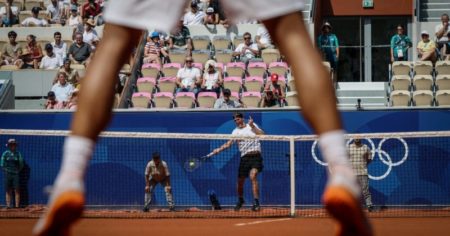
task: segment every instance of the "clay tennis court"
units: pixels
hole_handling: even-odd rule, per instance
[[[94,219],[91,218],[87,219],[83,219],[73,228],[72,235],[111,236],[152,235],[156,234],[161,235],[173,236],[206,235],[224,236],[233,235],[275,235],[279,236],[284,235],[314,235],[318,236],[333,235],[334,229],[334,225],[330,218],[271,218],[259,219],[251,218],[229,219]],[[397,236],[406,235],[410,236],[419,235],[448,235],[450,228],[450,218],[446,217],[424,218],[371,218],[376,234],[376,235],[391,236]],[[0,231],[2,236],[13,236],[31,235],[31,230],[36,219],[0,219]]]

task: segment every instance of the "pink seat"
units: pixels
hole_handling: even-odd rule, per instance
[[[259,92],[249,91],[251,92],[246,92],[242,93],[242,102],[248,107],[258,107],[260,106],[261,98],[261,93]]]
[[[267,69],[267,67],[266,63],[262,62],[249,62],[248,67],[249,68],[262,68]]]
[[[155,84],[156,83],[156,79],[152,77],[141,77],[143,78],[139,78],[137,81],[138,85],[140,83],[151,83]]]
[[[230,97],[234,100],[239,100],[240,98],[239,93],[237,92],[231,92],[231,93]]]
[[[136,85],[138,89],[139,92],[152,92],[154,88],[156,83],[156,79],[152,77],[142,77],[137,80],[137,84]]]
[[[200,92],[198,95],[198,97],[213,97],[217,98],[217,93],[215,92]]]
[[[195,94],[192,92],[179,92],[177,93],[176,94],[176,98],[183,97],[190,97],[194,99],[195,99]]]
[[[225,77],[224,80],[224,82],[238,82],[238,83],[242,84],[242,78],[238,77]]]
[[[198,106],[202,108],[213,108],[214,106],[214,104],[217,99],[217,94],[214,92],[200,92],[198,95],[197,102],[198,100]]]
[[[231,92],[239,92],[242,86],[242,79],[239,77],[225,77],[224,80],[224,88],[226,88],[230,89]]]
[[[154,98],[153,100],[156,108],[171,108],[173,104],[173,94],[169,92],[159,92],[154,94]]]
[[[250,76],[245,78],[245,87],[247,91],[253,91],[260,92],[262,87],[264,83],[263,78],[258,76]]]
[[[164,82],[173,82],[171,81],[175,82],[176,80],[176,78],[174,77],[161,77],[161,79],[160,77],[158,81],[159,83]]]
[[[218,68],[220,68],[223,72],[224,66],[224,64],[220,62],[217,62],[215,67]]]
[[[203,71],[203,63],[194,62],[193,64],[192,62],[192,66],[199,69],[199,70]]]
[[[151,98],[151,93],[147,92],[137,92],[132,94],[132,99],[133,107],[136,108],[148,108]]]
[[[262,85],[263,81],[263,78],[258,76],[248,76],[250,77],[246,77],[245,80],[246,84],[248,82],[261,82]]]
[[[157,92],[159,93],[155,93],[154,96],[155,98],[160,97],[167,97],[173,99],[173,94],[169,92]]]
[[[244,92],[242,93],[242,97],[256,97],[261,98],[261,93],[259,92],[249,91],[251,92]]]
[[[142,65],[142,69],[152,68],[155,69],[160,70],[161,68],[161,66],[159,64],[155,63],[147,63]]]
[[[164,68],[176,68],[180,69],[181,68],[181,64],[179,63],[166,63],[168,64],[164,64],[163,67]]]
[[[195,106],[195,94],[192,92],[178,92],[176,95],[175,102],[176,100],[176,106],[179,108],[191,108]]]
[[[265,75],[267,68],[266,63],[262,62],[250,62],[247,69],[249,75],[252,76],[259,76],[263,77]]]
[[[245,63],[241,62],[230,62],[226,64],[226,66],[227,68],[232,67],[237,67],[241,68],[245,70]]]
[[[282,67],[287,69],[288,67],[287,63],[285,62],[272,62],[269,64],[269,68],[278,67]]]
[[[150,99],[151,99],[151,93],[145,92],[136,92],[132,94],[132,96],[133,98],[138,97],[144,97]]]

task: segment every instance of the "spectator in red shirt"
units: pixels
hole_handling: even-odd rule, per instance
[[[89,1],[83,4],[81,10],[82,10],[82,14],[81,14],[83,18],[93,18],[97,24],[98,25],[104,24],[103,23],[101,6],[94,0],[89,0]]]
[[[280,105],[284,104],[285,92],[285,87],[284,85],[279,83],[278,81],[279,77],[278,74],[274,73],[270,76],[270,82],[268,81],[265,87],[265,98],[268,97],[272,96],[271,99],[275,99],[276,99],[279,105]],[[269,100],[271,100],[270,99],[266,99]]]

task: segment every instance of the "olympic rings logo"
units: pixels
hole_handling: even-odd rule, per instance
[[[382,163],[388,167],[385,173],[379,176],[373,176],[368,173],[368,177],[373,180],[381,180],[387,177],[391,172],[393,167],[399,166],[405,162],[408,158],[409,148],[407,142],[402,138],[398,137],[393,139],[399,140],[403,144],[404,148],[404,154],[402,158],[397,162],[393,162],[390,154],[381,148],[385,142],[391,138],[383,138],[379,143],[376,149],[375,144],[371,138],[364,139],[370,144],[371,155],[371,159],[374,160],[376,154]],[[317,156],[316,151],[316,147],[318,143],[318,140],[315,140],[311,147],[311,153],[314,161],[320,165],[325,166],[329,164],[321,160]],[[354,139],[349,139],[346,144],[347,148]]]

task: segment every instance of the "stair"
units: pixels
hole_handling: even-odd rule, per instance
[[[362,108],[373,107],[371,108],[380,107],[387,107],[387,83],[383,82],[340,82],[337,86],[336,93],[338,101],[338,106],[341,108],[355,108],[358,102],[358,99],[360,99]]]
[[[445,13],[449,14],[450,10],[450,1],[448,0],[420,0],[419,7],[420,5],[420,10],[419,21],[422,22],[440,22],[441,15]]]

